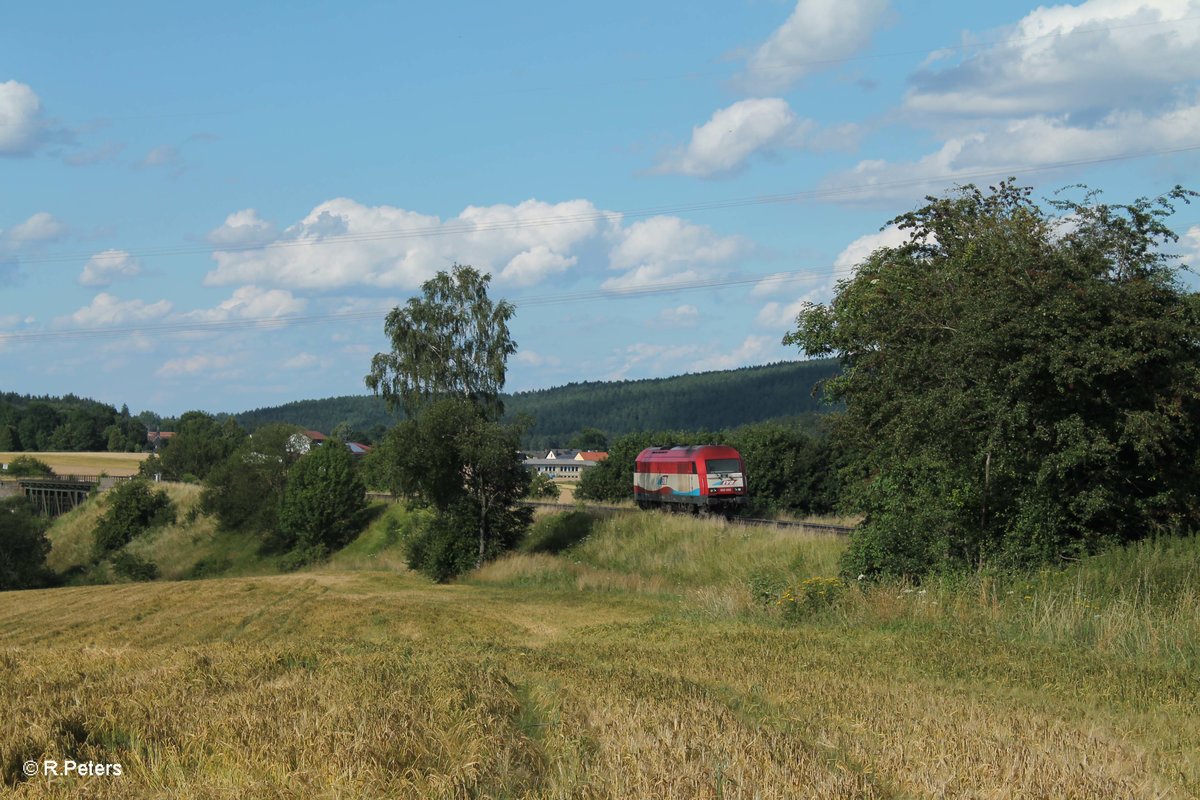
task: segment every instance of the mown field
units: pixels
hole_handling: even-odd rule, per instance
[[[111,476],[122,477],[136,474],[141,463],[149,454],[143,453],[74,452],[0,452],[0,463],[7,463],[20,456],[30,456],[48,464],[58,475],[77,475],[94,476],[103,473]]]
[[[1200,541],[1155,542],[1078,565],[1068,572],[1035,574],[1008,581],[965,579],[870,588],[831,580],[843,540],[645,514],[603,519],[559,555],[527,551],[502,560],[453,585],[435,586],[402,568],[403,509],[397,507],[325,567],[298,574],[76,587],[0,595],[0,780],[11,797],[347,798],[434,797],[640,798],[1195,797],[1200,790]],[[121,777],[25,779],[22,763],[50,758],[122,764]]]

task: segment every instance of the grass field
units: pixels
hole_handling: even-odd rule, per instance
[[[48,464],[58,475],[79,475],[94,476],[103,472],[109,476],[122,477],[136,474],[140,464],[149,454],[145,453],[73,452],[0,452],[0,463],[7,463],[19,456],[30,456]]]
[[[580,542],[558,555],[517,553],[453,585],[437,586],[403,570],[397,549],[407,515],[397,508],[326,566],[300,574],[70,588],[0,594],[0,781],[14,798],[136,797],[941,798],[1188,798],[1200,793],[1200,541],[1156,542],[1082,564],[1065,573],[1041,573],[1007,583],[972,578],[870,588],[828,580],[844,541],[648,514],[599,520]],[[122,764],[122,777],[23,778],[25,760],[68,759]]]

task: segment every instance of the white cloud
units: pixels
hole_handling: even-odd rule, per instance
[[[223,224],[209,233],[207,238],[209,242],[219,247],[236,247],[269,243],[279,234],[274,223],[260,219],[256,210],[251,208],[232,213],[228,216]]]
[[[150,304],[137,300],[122,301],[114,296],[103,292],[96,295],[88,306],[80,309],[70,316],[69,320],[81,327],[89,327],[148,322],[160,319],[170,313],[172,305],[169,301],[163,300]]]
[[[875,30],[882,24],[888,4],[887,0],[799,0],[790,17],[749,58],[740,82],[753,91],[779,92],[807,75],[828,69],[838,61],[854,54],[866,46]]]
[[[555,367],[561,365],[561,360],[554,356],[545,355],[531,350],[523,349],[517,352],[514,357],[515,362],[528,366],[535,367],[550,366]]]
[[[1184,264],[1197,271],[1200,271],[1200,225],[1196,225],[1191,227],[1180,237],[1182,246],[1181,260],[1180,263]]]
[[[666,327],[679,328],[693,327],[699,322],[700,314],[696,306],[689,304],[685,304],[674,308],[667,308],[660,312],[657,318],[660,323]]]
[[[972,181],[1018,173],[1022,167],[1041,167],[1190,145],[1200,136],[1200,102],[1192,100],[1152,117],[1138,111],[1115,111],[1089,126],[1075,126],[1068,118],[1039,116],[1002,122],[980,120],[980,128],[968,134],[949,136],[937,150],[910,162],[862,161],[852,169],[831,176],[824,181],[825,190],[847,189],[847,200],[884,198],[907,199],[938,190],[955,182]]]
[[[747,241],[737,236],[720,236],[707,227],[693,224],[677,217],[661,216],[639,221],[615,234],[617,242],[610,254],[610,269],[623,271],[622,275],[603,282],[604,289],[629,289],[654,284],[685,282],[709,277],[750,248]]]
[[[669,154],[661,161],[656,171],[703,177],[732,174],[742,168],[749,157],[756,153],[769,154],[783,148],[802,147],[806,134],[815,126],[811,121],[798,119],[785,100],[777,98],[754,98],[740,101],[716,111],[708,122],[693,129],[692,139],[686,147]]]
[[[43,143],[45,128],[42,118],[40,100],[30,86],[12,80],[0,84],[0,156],[12,156],[16,157],[30,155]]]
[[[132,279],[141,273],[141,264],[125,250],[109,249],[93,255],[86,264],[79,278],[79,284],[86,286],[99,287],[108,286],[117,281]]]
[[[67,226],[47,212],[38,212],[26,220],[4,231],[0,231],[0,240],[14,248],[26,245],[37,244],[58,240],[64,237],[68,230]]]
[[[272,319],[299,313],[305,310],[308,301],[296,297],[289,291],[277,289],[268,290],[250,285],[237,288],[230,297],[213,308],[193,311],[182,314],[181,318],[206,321],[220,321],[232,319]]]
[[[1104,115],[1116,108],[1136,109],[1151,115],[1176,103],[1178,88],[1200,78],[1200,25],[1171,23],[1200,15],[1200,0],[1090,0],[1076,5],[1040,6],[996,37],[1004,41],[984,48],[957,63],[916,73],[904,106],[910,111],[923,114],[1017,117],[1035,115]]]
[[[390,206],[366,206],[342,197],[318,205],[306,218],[285,230],[270,247],[240,251],[220,250],[213,254],[217,267],[206,275],[205,284],[253,283],[322,291],[351,286],[410,289],[457,261],[497,275],[497,281],[528,286],[576,264],[571,250],[615,224],[618,216],[599,211],[587,200],[575,200],[554,204],[529,199],[517,205],[470,206],[450,221]],[[240,222],[229,220],[210,235],[219,239]],[[240,223],[253,229],[258,224],[256,216]]]
[[[181,163],[181,155],[178,149],[172,145],[162,145],[152,149],[137,163],[138,167],[146,168],[165,167],[178,167]]]
[[[168,360],[155,372],[158,377],[179,377],[222,370],[233,362],[232,357],[225,355],[212,355],[199,354],[191,356],[183,357]]]
[[[857,266],[878,249],[888,247],[897,247],[907,242],[910,237],[908,231],[891,225],[880,231],[859,237],[844,248],[835,260],[832,274],[819,276],[817,285],[790,302],[772,301],[766,303],[756,316],[756,324],[769,328],[790,330],[795,324],[796,317],[807,303],[827,302],[833,295],[837,282],[853,276]],[[779,294],[782,283],[777,275],[761,281],[751,292],[752,296],[774,296]]]

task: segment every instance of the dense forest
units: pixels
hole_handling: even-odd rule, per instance
[[[15,393],[0,393],[0,451],[104,451],[133,452],[145,448],[147,428],[138,418],[132,417],[126,405],[119,410],[110,405],[69,394],[61,397],[20,395]]]
[[[533,423],[522,444],[530,448],[562,446],[584,428],[596,428],[613,437],[637,431],[670,429],[723,430],[761,421],[811,417],[827,409],[813,391],[816,384],[838,373],[838,365],[833,359],[783,363],[654,379],[573,383],[564,386],[503,396],[509,419],[528,414]],[[251,431],[270,423],[289,423],[329,433],[340,426],[359,433],[366,439],[375,440],[403,414],[389,414],[381,398],[370,396],[345,396],[320,400],[306,400],[232,415],[243,428]]]

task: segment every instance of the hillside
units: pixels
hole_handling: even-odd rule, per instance
[[[781,363],[657,379],[586,382],[504,396],[509,417],[525,414],[533,418],[533,426],[525,439],[528,446],[562,445],[575,433],[586,427],[599,428],[611,437],[642,430],[718,430],[773,419],[802,417],[828,410],[814,393],[815,384],[837,373],[838,365],[832,360]],[[345,422],[351,429],[367,433],[391,426],[394,421],[381,399],[371,396],[345,396],[319,400],[304,400],[232,415],[248,431],[269,423],[284,422],[327,432]]]

